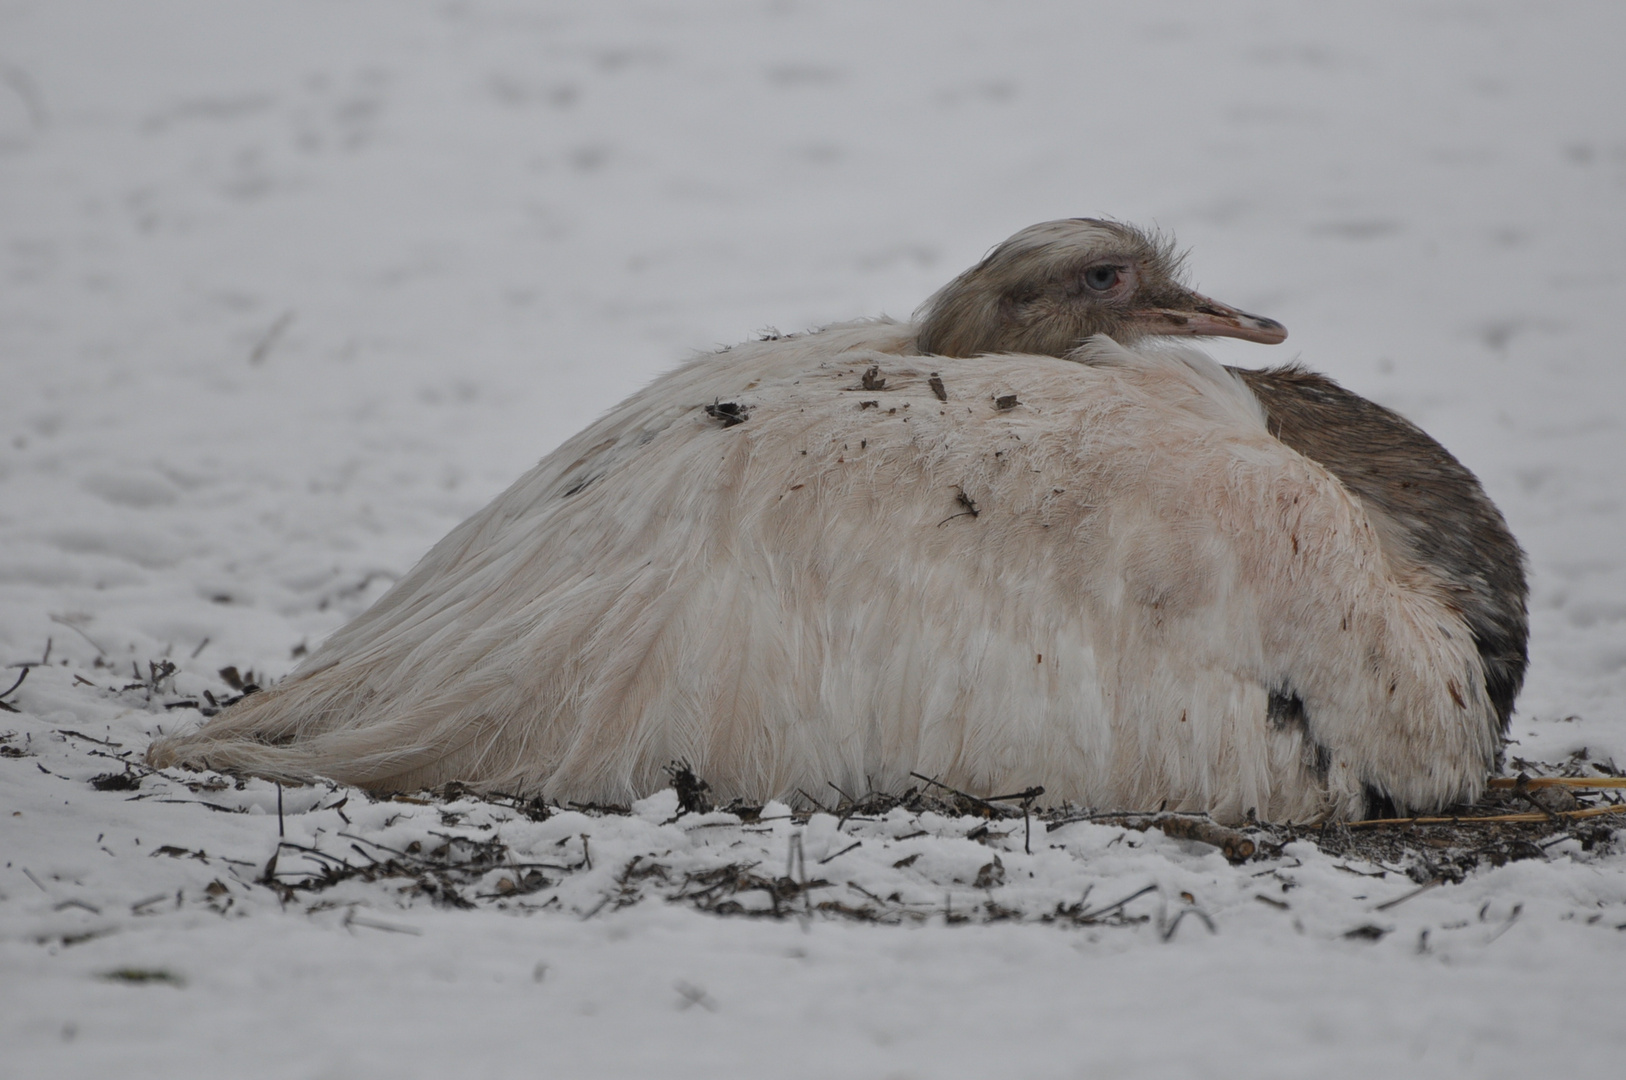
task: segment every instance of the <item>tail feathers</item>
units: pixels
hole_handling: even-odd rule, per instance
[[[147,761],[155,767],[187,766],[253,774],[270,779],[306,782],[318,777],[371,788],[406,786],[392,782],[417,773],[455,748],[409,716],[359,726],[335,726],[334,719],[356,715],[356,710],[336,707],[334,702],[313,701],[308,685],[256,695],[223,713],[198,732],[162,737],[149,746]]]

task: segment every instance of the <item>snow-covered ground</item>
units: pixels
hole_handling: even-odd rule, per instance
[[[514,860],[544,863],[542,888],[495,868],[466,889],[473,911],[440,905],[399,877],[284,895],[256,882],[279,842],[275,787],[258,781],[213,791],[154,776],[123,792],[89,784],[155,733],[198,717],[164,703],[228,693],[222,667],[267,680],[369,603],[440,536],[587,420],[693,350],[870,313],[902,315],[995,242],[1032,221],[1094,213],[1164,227],[1191,248],[1199,287],[1290,326],[1288,346],[1214,345],[1229,363],[1302,360],[1419,421],[1479,473],[1532,558],[1533,659],[1512,753],[1556,761],[1581,748],[1626,764],[1626,381],[1618,325],[1626,294],[1626,8],[1608,2],[1199,3],[528,2],[0,0],[0,665],[37,662],[0,717],[0,1076],[678,1076],[1502,1076],[1617,1068],[1626,1043],[1618,1002],[1626,943],[1626,856],[1569,843],[1379,910],[1415,887],[1405,876],[1300,846],[1237,868],[1206,846],[1092,823],[968,839],[970,818],[745,823],[673,817],[663,795],[627,819],[565,813],[541,822],[487,803],[380,803],[316,787],[284,792],[283,838],[362,865],[359,853],[500,837]],[[834,918],[730,919],[664,900],[683,882],[627,872],[634,856],[662,859],[669,878],[746,860],[780,876],[793,848],[848,903],[886,889],[931,917],[870,926]],[[1152,885],[1114,915],[1043,924],[1055,904],[1105,907]]]

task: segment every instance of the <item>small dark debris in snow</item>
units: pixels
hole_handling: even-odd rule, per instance
[[[139,789],[142,777],[132,772],[100,774],[90,780],[92,787],[99,791],[131,791]]]
[[[233,664],[220,669],[216,674],[232,689],[248,695],[261,689],[253,671],[241,672]]]
[[[948,402],[948,397],[945,385],[938,372],[931,372],[928,382],[928,385],[940,402]]]
[[[101,915],[100,909],[84,901],[76,899],[69,899],[53,905],[52,910],[59,912],[71,908],[77,908],[88,912],[93,915]]]
[[[490,894],[477,894],[480,899],[529,895],[555,884],[539,870],[532,869],[512,876],[506,876],[499,878],[493,887],[494,892]]]
[[[707,993],[703,988],[688,983],[682,980],[674,982],[674,988],[682,999],[678,1005],[679,1010],[685,1010],[694,1005],[698,1005],[710,1012],[716,1012],[718,1007],[716,1002]]]
[[[1015,394],[1008,394],[995,397],[995,406],[998,411],[1008,411],[1018,406],[1020,402]]]
[[[1499,867],[1515,861],[1547,857],[1543,847],[1568,839],[1576,840],[1585,852],[1609,846],[1618,828],[1626,825],[1626,815],[1568,816],[1532,809],[1527,793],[1515,788],[1492,788],[1474,805],[1453,807],[1433,816],[1433,824],[1404,818],[1352,826],[1334,823],[1323,826],[1260,824],[1247,829],[1265,857],[1278,857],[1283,847],[1296,840],[1309,840],[1327,855],[1380,867],[1396,868],[1419,886],[1434,881],[1456,884],[1480,867]],[[1512,765],[1535,775],[1553,775],[1574,779],[1607,771],[1586,769],[1574,761],[1547,771],[1544,767],[1515,759]],[[1600,806],[1608,802],[1603,795],[1571,792]],[[1537,820],[1484,820],[1517,815]]]
[[[750,849],[730,853],[728,840],[704,863],[682,862],[654,845],[629,860],[615,848],[601,848],[590,900],[576,908],[561,886],[593,868],[588,833],[577,828],[542,856],[510,850],[495,826],[482,824],[471,803],[503,808],[498,821],[520,814],[542,822],[563,809],[534,795],[492,794],[454,783],[409,795],[376,795],[374,802],[400,802],[383,827],[402,817],[452,830],[386,844],[380,834],[328,833],[306,843],[282,842],[269,862],[248,872],[285,901],[305,900],[345,883],[374,884],[391,896],[454,908],[494,907],[528,910],[557,905],[586,918],[649,901],[675,902],[714,914],[769,918],[831,917],[887,925],[1020,919],[1074,927],[1124,926],[1151,923],[1168,940],[1185,920],[1214,925],[1191,896],[1171,894],[1134,904],[1158,888],[1150,884],[1107,905],[1045,901],[1052,909],[1021,908],[1012,889],[1026,879],[1025,866],[1003,864],[1005,853],[1021,860],[1025,840],[1014,828],[1031,818],[1053,831],[1082,821],[1134,830],[1159,829],[1170,838],[1214,844],[1233,860],[1281,858],[1284,846],[1306,841],[1366,878],[1390,908],[1419,893],[1406,882],[1456,882],[1479,866],[1547,856],[1542,846],[1570,840],[1590,849],[1611,844],[1626,815],[1585,817],[1532,814],[1529,796],[1549,786],[1495,787],[1475,806],[1453,808],[1438,825],[1409,820],[1318,826],[1262,824],[1222,825],[1201,814],[1131,813],[1036,805],[1044,790],[1036,787],[1006,795],[977,796],[927,776],[903,793],[832,789],[838,797],[792,799],[763,820],[761,807],[736,800],[717,808],[709,786],[686,761],[668,767],[681,813],[715,817],[683,828],[779,834],[773,862]],[[840,834],[818,860],[785,859],[783,844],[816,813],[835,815]],[[988,845],[951,882],[945,862],[893,846],[917,836],[932,836],[974,852],[964,840]],[[1613,766],[1580,760],[1553,767],[1516,763],[1537,776],[1545,768],[1576,776],[1613,775]],[[846,878],[888,864],[898,873],[897,890]],[[223,876],[201,890],[217,911],[229,901]],[[1350,940],[1378,941],[1389,931],[1372,923],[1347,931]],[[581,804],[571,808],[592,816],[625,816],[628,807]],[[1576,790],[1582,809],[1608,806],[1614,795]],[[152,854],[206,861],[205,853],[165,844]],[[323,896],[312,909],[353,904],[353,892]],[[357,918],[345,925],[413,934],[414,930]],[[218,790],[228,781],[213,776],[186,784],[196,792]],[[138,915],[171,897],[162,893],[132,907]],[[1285,900],[1256,894],[1258,902],[1287,911]],[[1517,813],[1538,820],[1472,821]],[[953,820],[949,828],[920,817],[929,814]],[[897,824],[879,824],[901,810]]]
[[[861,378],[861,388],[866,391],[873,392],[884,390],[886,386],[887,380],[879,375],[879,364],[872,366],[864,372]]]
[[[281,313],[270,325],[251,348],[248,358],[249,365],[256,366],[263,363],[292,324],[295,318],[295,312],[290,309]]]
[[[1006,872],[1002,861],[996,856],[993,860],[980,868],[973,883],[974,887],[981,889],[990,889],[1004,885],[1006,880]]]
[[[686,761],[675,761],[666,766],[664,770],[670,778],[679,800],[679,815],[694,813],[702,814],[707,813],[712,809],[712,802],[706,793],[710,790],[710,785],[696,776]]]
[[[179,988],[185,985],[184,978],[165,969],[151,968],[123,967],[102,974],[100,978],[106,981],[123,983],[133,985],[160,984],[173,986]]]

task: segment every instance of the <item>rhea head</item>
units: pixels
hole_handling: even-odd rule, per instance
[[[1228,336],[1272,345],[1287,338],[1285,327],[1273,320],[1252,315],[1199,295],[1180,282],[1181,262],[1170,241],[1117,222],[1081,218],[1040,223],[1017,233],[930,298],[917,315],[920,349],[924,354],[961,357],[1005,353],[1065,356],[1093,335],[1105,334],[1124,346],[1152,336]]]

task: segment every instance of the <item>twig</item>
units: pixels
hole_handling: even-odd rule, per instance
[[[1194,840],[1219,847],[1227,859],[1232,862],[1244,862],[1256,853],[1256,845],[1252,840],[1238,831],[1205,819],[1198,819],[1169,815],[1160,815],[1150,820],[1150,825],[1158,828],[1171,837]]]
[[[282,840],[278,846],[282,848],[290,848],[332,862],[337,863],[347,869],[352,869],[351,865],[344,859],[323,852],[316,848]]]
[[[820,812],[829,813],[824,805],[803,789],[799,787],[796,791],[816,807]]]
[[[1217,933],[1217,929],[1211,917],[1194,905],[1189,904],[1178,912],[1163,932],[1161,940],[1167,942],[1171,940],[1185,916],[1189,914],[1195,914],[1204,924],[1211,934]]]
[[[99,916],[101,913],[100,909],[84,901],[76,899],[68,899],[53,906],[53,911],[59,912],[68,908],[73,907],[78,908]]]
[[[24,667],[16,680],[11,687],[0,693],[0,699],[8,696],[14,692],[23,684],[32,668],[30,667]]]
[[[785,877],[800,884],[805,882],[805,859],[801,834],[798,832],[790,837],[787,849],[787,860]]]
[[[342,831],[335,835],[348,839],[361,842],[388,852],[401,858],[410,860],[412,856],[403,851],[376,842],[361,836]],[[369,855],[365,857],[373,858]]]
[[[986,800],[954,788],[935,779],[916,772],[911,771],[909,775],[981,806],[990,811],[997,809]]]
[[[1374,911],[1386,911],[1410,900],[1444,883],[1445,878],[1436,878],[1398,897],[1375,906]]]
[[[826,856],[818,861],[817,865],[824,865],[832,861],[836,858],[862,846],[862,840],[854,842],[842,850]]]
[[[963,508],[960,512],[951,515],[938,523],[939,528],[949,521],[962,516],[969,516],[976,518],[980,515],[981,509],[974,499],[969,496],[962,487],[956,486],[957,492],[956,503]]]
[[[37,132],[42,131],[47,127],[49,118],[41,96],[33,79],[26,71],[8,64],[0,64],[0,82],[11,88],[22,102],[33,129]]]
[[[246,808],[227,806],[202,800],[188,799],[156,799],[154,802],[201,806],[216,812],[239,814],[247,813]]]
[[[1511,910],[1508,918],[1497,931],[1490,936],[1483,944],[1487,946],[1500,938],[1511,928],[1522,912],[1523,903],[1516,903]]]
[[[292,310],[286,310],[273,322],[252,348],[249,355],[249,364],[256,365],[262,363],[294,320],[296,313]]]
[[[1474,825],[1549,822],[1551,818],[1549,813],[1528,812],[1482,816],[1373,819],[1344,823],[1345,828],[1364,828],[1390,826],[1434,825]],[[1622,804],[1552,812],[1551,815],[1566,819],[1579,819],[1611,814],[1626,813],[1626,802]]]
[[[1132,894],[1114,903],[1077,916],[1076,919],[1081,922],[1095,921],[1105,915],[1121,909],[1131,902],[1149,893],[1157,890],[1158,886],[1154,883],[1146,886]]]
[[[1026,806],[1034,799],[1044,794],[1045,789],[1041,786],[1035,786],[1016,793],[987,797],[979,797],[952,787],[934,778],[912,771],[909,775],[953,794],[982,807],[991,813],[1001,812],[1001,808],[994,806],[994,802],[1022,802],[1026,814]]]
[[[48,616],[50,621],[64,626],[77,633],[95,648],[100,656],[106,658],[107,652],[99,644],[75,624],[62,617],[53,614]]]
[[[858,892],[877,904],[886,905],[888,901],[853,882],[850,881],[846,883],[847,888],[851,889]]]
[[[1194,840],[1218,847],[1230,862],[1244,862],[1256,853],[1257,848],[1253,840],[1241,832],[1214,822],[1204,814],[1160,813],[1112,813],[1088,814],[1049,823],[1047,829],[1052,831],[1065,825],[1084,821],[1114,824],[1141,831],[1156,827],[1172,838]]]
[[[1155,811],[1139,811],[1115,810],[1087,811],[1047,822],[1047,831],[1054,831],[1067,825],[1084,822],[1094,823],[1099,822],[1120,825],[1131,819],[1140,819],[1160,816],[1183,817],[1194,819],[1207,819],[1207,812],[1195,811],[1168,811],[1162,809]]]
[[[1555,787],[1581,789],[1626,788],[1626,777],[1573,778],[1569,777],[1499,777],[1490,779],[1488,786],[1493,789],[1537,789]]]
[[[1031,856],[1031,805],[1033,800],[1044,794],[1045,790],[1043,786],[1033,786],[1021,792],[1008,796],[999,796],[994,798],[1002,801],[1007,799],[1014,800],[1020,800],[1022,807],[1024,830],[1024,853]]]
[[[340,925],[347,929],[356,926],[389,932],[421,936],[424,931],[415,927],[388,923],[357,916],[353,907],[348,910]]]
[[[1556,812],[1543,804],[1529,788],[1515,788],[1513,794],[1518,798],[1527,803],[1533,808],[1533,812],[1543,813],[1547,820],[1555,824],[1561,823],[1562,819],[1558,817]],[[1574,797],[1570,796],[1570,802],[1575,802]]]
[[[674,988],[683,1000],[678,1007],[680,1011],[685,1010],[691,1006],[698,1005],[710,1012],[715,1013],[718,1009],[718,1005],[703,988],[688,983],[682,980],[677,980],[674,984]]]
[[[129,772],[137,772],[143,778],[156,775],[168,779],[161,770],[129,759],[131,751],[127,751],[117,754],[99,750],[92,750],[87,752],[87,756],[95,756],[119,763]]]

